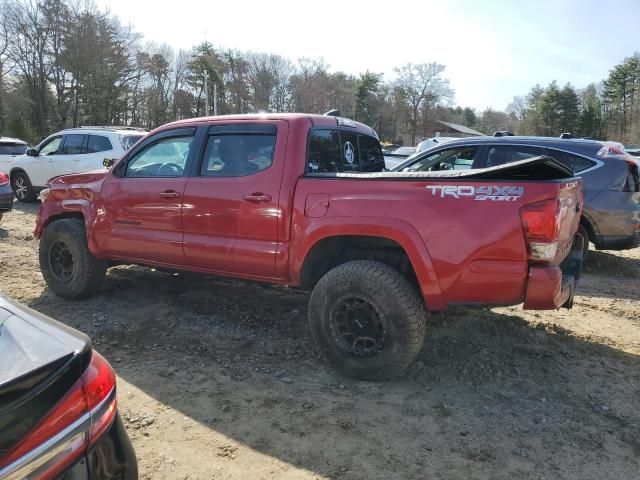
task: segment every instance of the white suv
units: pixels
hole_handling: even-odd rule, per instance
[[[36,200],[38,192],[45,187],[49,179],[62,175],[90,171],[103,167],[105,159],[118,159],[141,138],[145,135],[148,131],[129,127],[82,127],[64,130],[46,138],[34,148],[28,149],[25,155],[14,157],[10,165],[9,172],[12,188],[17,199],[23,202],[32,202]]]

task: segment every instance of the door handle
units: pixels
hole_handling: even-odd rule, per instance
[[[176,198],[181,197],[181,194],[182,193],[171,190],[167,190],[169,191],[165,191],[158,194],[162,198]]]
[[[248,202],[253,203],[263,203],[270,202],[272,199],[271,195],[265,194],[260,192],[256,192],[256,193],[244,195],[243,199]]]

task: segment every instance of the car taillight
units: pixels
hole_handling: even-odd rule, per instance
[[[534,261],[549,261],[555,258],[559,240],[561,220],[561,205],[559,199],[555,198],[524,206],[520,210],[520,214],[524,232],[527,247],[528,259]]]
[[[115,373],[109,364],[101,355],[94,351],[89,365],[81,377],[64,397],[25,435],[24,439],[14,447],[0,460],[0,478],[5,479],[32,478],[43,480],[54,478],[81,456],[90,446],[94,444],[109,427],[115,418],[117,405]]]
[[[0,186],[4,186],[9,184],[9,177],[8,175],[4,173],[0,173]]]

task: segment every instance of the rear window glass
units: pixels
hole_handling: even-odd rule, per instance
[[[381,171],[384,166],[384,157],[378,140],[369,136],[352,132],[337,130],[313,130],[310,135],[307,157],[307,170],[312,173],[364,172]]]
[[[506,164],[531,158],[545,154],[544,149],[539,147],[531,146],[505,145],[498,146],[488,146],[487,157],[485,167],[491,167]]]
[[[469,147],[461,147],[442,150],[424,157],[408,166],[403,168],[402,171],[407,172],[420,172],[450,170],[463,170],[472,169],[477,151],[477,147],[471,146]]]
[[[364,135],[360,135],[360,140],[359,144],[360,150],[360,171],[377,171],[381,169],[384,164],[384,158],[379,141],[375,138]]]
[[[307,163],[309,172],[318,172],[322,173],[331,172],[337,172],[341,171],[341,151],[339,131],[335,130],[316,130],[311,133],[309,142]]]
[[[107,137],[96,135],[90,135],[87,148],[88,153],[95,153],[99,152],[108,151],[112,149],[112,145]]]
[[[595,165],[597,163],[584,157],[557,150],[549,150],[549,155],[571,169],[575,172],[579,172],[587,169]]]
[[[0,155],[21,155],[25,153],[28,147],[27,145],[19,144],[0,144]]]

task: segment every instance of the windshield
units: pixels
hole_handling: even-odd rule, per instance
[[[143,137],[146,135],[142,134],[133,134],[131,135],[122,135],[121,138],[121,142],[122,146],[125,151],[129,150],[133,145]]]

